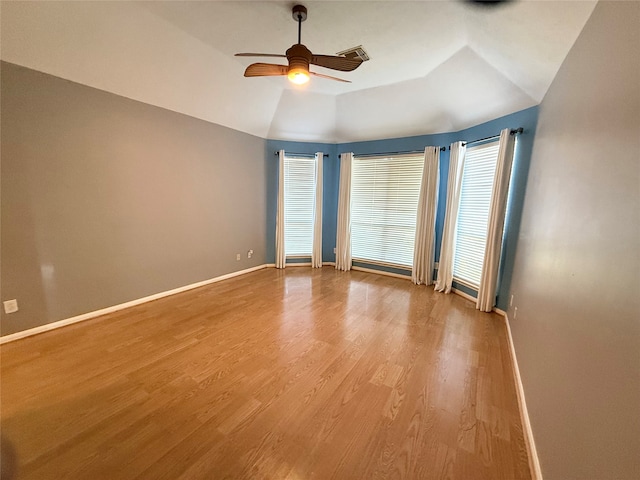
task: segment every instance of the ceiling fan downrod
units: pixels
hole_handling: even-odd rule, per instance
[[[298,44],[301,44],[301,23],[307,19],[307,8],[302,5],[295,5],[292,10],[292,16],[294,20],[298,23]]]

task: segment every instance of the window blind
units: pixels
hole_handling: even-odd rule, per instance
[[[413,261],[417,207],[424,161],[424,154],[371,157],[354,157],[352,170],[351,209],[351,231],[352,257],[356,260],[370,261],[410,267]]]
[[[284,180],[285,252],[286,256],[311,256],[313,248],[313,236],[315,193],[315,158],[289,156],[285,155],[284,164]]]
[[[456,226],[453,272],[454,279],[478,288],[481,276],[486,243],[489,213],[498,153],[499,144],[497,141],[486,144],[468,148],[466,154],[463,168],[460,201]]]

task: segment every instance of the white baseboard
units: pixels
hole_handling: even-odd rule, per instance
[[[543,480],[541,469],[538,457],[527,408],[525,398],[524,390],[520,374],[508,316],[506,312],[497,308],[492,309],[504,318],[506,324],[508,345],[510,351],[513,369],[513,373],[516,380],[516,390],[521,419],[524,430],[524,436],[529,460],[529,464],[531,475],[534,480]]]
[[[174,289],[162,292],[145,297],[76,316],[54,322],[12,334],[0,337],[0,345],[6,343],[38,334],[107,314],[172,295],[228,279],[262,269],[268,266],[264,264],[243,270],[227,274]]]
[[[504,311],[496,307],[493,307],[492,310],[496,313],[506,318],[507,318],[507,313]]]

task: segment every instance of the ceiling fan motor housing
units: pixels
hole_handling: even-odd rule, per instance
[[[289,71],[295,68],[299,68],[303,69],[308,72],[309,70],[309,65],[312,57],[312,53],[305,45],[299,44],[295,44],[286,51],[286,55],[288,59],[289,65]]]

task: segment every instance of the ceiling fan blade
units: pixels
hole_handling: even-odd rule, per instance
[[[317,55],[312,55],[310,63],[316,65],[327,68],[346,72],[355,70],[357,68],[362,64],[362,60],[358,59],[353,59],[339,56]]]
[[[288,71],[288,66],[282,65],[271,64],[263,63],[255,63],[248,66],[244,74],[245,77],[272,76],[287,75]]]
[[[313,72],[308,72],[311,74],[310,75],[323,78],[334,80],[347,83],[352,83],[351,81],[327,75],[317,73]]]
[[[286,55],[280,54],[276,54],[256,53],[236,53],[235,56],[244,57],[271,57],[286,58]]]

